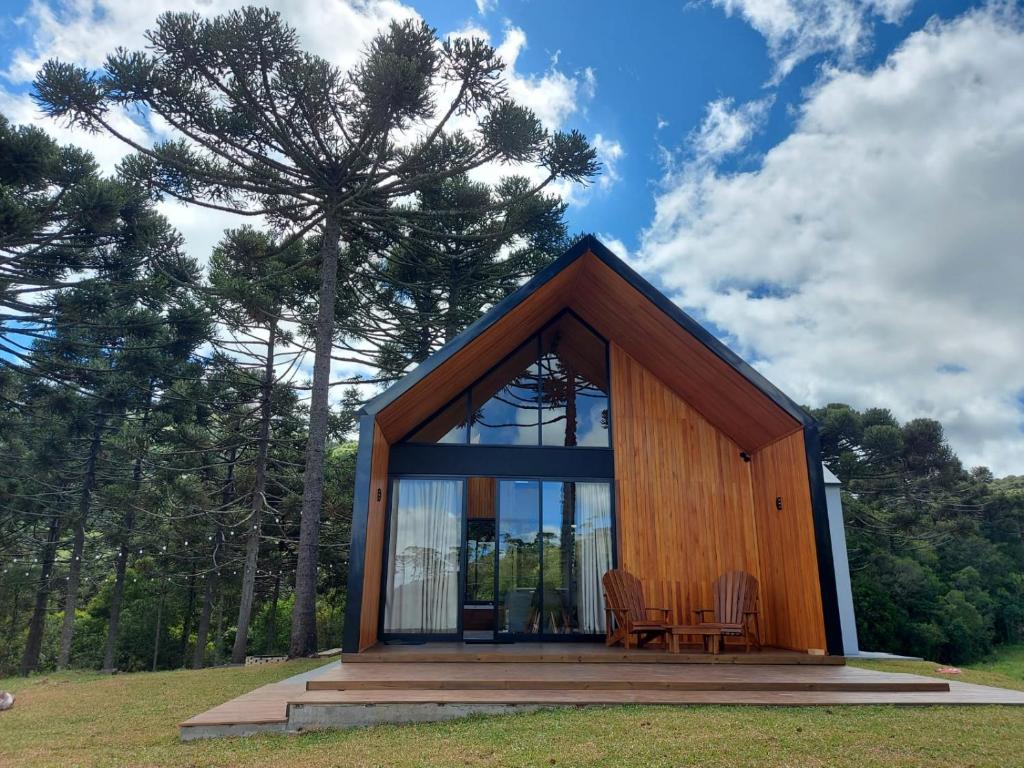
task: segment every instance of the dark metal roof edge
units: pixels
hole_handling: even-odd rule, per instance
[[[814,418],[727,346],[669,299],[642,276],[613,253],[593,235],[588,234],[519,289],[497,304],[452,340],[391,386],[365,404],[361,412],[375,415],[444,363],[486,329],[491,327],[555,276],[584,254],[590,252],[733,369],[804,427],[816,424]]]

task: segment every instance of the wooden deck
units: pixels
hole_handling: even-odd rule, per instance
[[[948,683],[943,680],[874,672],[842,666],[815,666],[797,667],[749,665],[614,664],[560,663],[531,664],[515,663],[432,662],[395,664],[387,663],[344,664],[308,682],[307,690],[361,691],[410,690],[574,691],[591,690],[616,691],[838,691],[949,691]]]
[[[844,657],[813,655],[785,649],[767,648],[746,653],[740,645],[728,644],[718,656],[706,653],[700,645],[682,645],[680,654],[673,654],[660,647],[624,650],[621,646],[608,647],[601,643],[562,643],[469,644],[454,642],[435,642],[416,645],[377,645],[359,654],[342,654],[342,661],[349,664],[374,663],[431,663],[454,662],[497,663],[540,663],[725,664],[788,665],[844,665]]]
[[[552,656],[533,649],[534,661],[516,645],[496,652],[513,661],[498,661],[476,645],[471,653],[462,648],[432,649],[410,662],[407,652],[425,649],[392,646],[377,653],[377,661],[363,660],[358,663],[333,663],[307,674],[260,688],[183,722],[180,729],[183,739],[254,733],[269,730],[293,732],[315,728],[348,727],[383,722],[418,722],[447,719],[474,713],[498,714],[550,706],[602,706],[620,704],[681,705],[766,705],[770,706],[995,704],[1024,705],[1024,692],[968,684],[922,676],[866,670],[833,663],[735,663],[693,664],[616,661],[598,649],[599,662],[554,661],[576,652],[564,648]],[[670,661],[674,655],[651,651],[650,656]],[[439,653],[448,660],[435,661]],[[474,658],[483,653],[483,664]]]

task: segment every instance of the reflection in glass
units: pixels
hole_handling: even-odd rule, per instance
[[[499,481],[499,515],[498,538],[500,631],[525,634],[592,634],[604,632],[605,624],[601,578],[613,566],[612,547],[611,486],[603,482]]]
[[[391,518],[389,531],[386,573],[384,630],[395,633],[456,633],[458,628],[459,592],[459,560],[463,507],[463,480],[452,480],[403,478],[393,483]]]
[[[536,344],[531,342],[522,347],[471,389],[471,409],[472,415],[470,442],[474,444],[538,445],[538,422]]]
[[[542,415],[542,445],[605,447],[609,446],[608,423],[608,381],[606,347],[604,342],[572,315],[566,314],[542,332],[540,364]]]
[[[469,603],[489,603],[493,601],[494,593],[495,527],[495,519],[471,519],[467,521],[467,561],[465,601]]]
[[[467,428],[466,424],[468,411],[467,395],[462,395],[439,412],[409,438],[407,442],[418,443],[445,444],[462,444],[466,442]]]
[[[518,633],[535,633],[539,630],[540,601],[540,556],[538,532],[539,514],[539,483],[535,481],[515,481],[499,481],[499,506],[498,567],[499,631]]]

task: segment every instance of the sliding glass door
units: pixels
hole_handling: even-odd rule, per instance
[[[497,633],[524,638],[604,633],[601,576],[613,566],[613,546],[610,484],[605,482],[573,482],[526,480],[498,480],[497,542],[498,565],[497,582]]]
[[[385,568],[383,632],[395,635],[455,635],[459,630],[460,590],[460,558],[464,509],[464,481],[460,479],[438,479],[400,478],[393,481]]]
[[[607,482],[581,482],[530,479],[396,477],[392,483],[383,580],[383,633],[390,638],[444,639],[460,637],[475,641],[549,639],[601,634],[605,629],[601,576],[614,565],[611,485]]]

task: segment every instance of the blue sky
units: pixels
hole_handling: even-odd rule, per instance
[[[606,163],[606,174],[589,190],[564,188],[572,230],[597,234],[794,398],[811,406],[836,401],[891,407],[900,418],[941,418],[954,446],[969,465],[986,464],[999,473],[1024,474],[1024,363],[1020,358],[1024,329],[1019,286],[1024,284],[1024,131],[1024,27],[1020,2],[977,3],[901,0],[718,0],[632,3],[523,0],[270,0],[298,30],[308,48],[348,67],[370,35],[390,18],[419,15],[444,33],[484,34],[507,58],[512,92],[555,129],[579,128],[597,145]],[[115,45],[140,46],[142,32],[162,9],[217,11],[234,6],[230,0],[164,0],[135,5],[113,0],[77,0],[66,3],[10,1],[0,27],[0,109],[18,123],[38,120],[26,94],[34,68],[51,55],[96,67]],[[231,221],[179,206],[165,211],[200,257]],[[111,169],[124,149],[107,137],[85,137],[53,124],[39,122],[63,140],[84,143]]]

